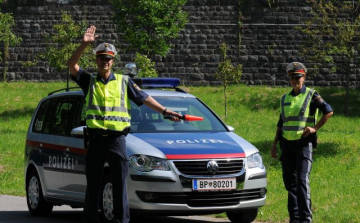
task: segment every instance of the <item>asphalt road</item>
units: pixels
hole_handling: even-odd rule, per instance
[[[51,215],[47,217],[36,217],[32,216],[28,211],[25,197],[18,197],[14,196],[0,195],[0,223],[82,223],[81,217],[82,209],[73,209],[68,206],[55,206]],[[150,217],[144,216],[144,219],[135,219],[130,222],[133,223],[153,222],[160,223],[212,223],[210,222],[227,223],[231,221],[225,219],[218,219],[207,216],[195,216],[157,217]]]

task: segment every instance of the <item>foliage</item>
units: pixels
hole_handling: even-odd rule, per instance
[[[360,48],[359,40],[360,32],[359,1],[321,0],[308,0],[308,2],[312,7],[313,18],[307,21],[305,27],[295,27],[308,37],[304,42],[305,47],[303,47],[301,53],[307,57],[311,61],[315,63],[313,67],[318,68],[327,65],[330,67],[330,73],[341,71],[346,74],[346,88],[348,93],[350,81],[351,67],[355,62],[360,62],[360,58],[357,52]],[[345,103],[345,112],[348,108],[348,94],[347,92]]]
[[[227,115],[227,88],[230,84],[234,83],[238,83],[240,81],[242,74],[242,65],[240,64],[236,67],[232,66],[231,60],[227,55],[228,46],[224,43],[223,42],[220,46],[221,56],[221,62],[220,62],[218,67],[218,71],[215,75],[215,78],[221,82],[224,88],[224,98],[225,114],[225,118]]]
[[[17,37],[12,31],[12,29],[15,25],[14,19],[11,13],[4,13],[0,12],[0,42],[7,44],[11,46],[18,44],[21,42],[21,38]],[[2,54],[1,50],[0,52],[0,56],[3,55]],[[3,59],[0,57],[0,61]],[[5,52],[5,54],[7,53],[9,52]]]
[[[279,5],[279,0],[266,0],[267,4],[269,8],[276,7]]]
[[[184,0],[164,0],[160,1],[156,0],[110,0],[110,4],[112,5],[115,12],[114,16],[114,20],[117,25],[119,31],[124,33],[124,40],[130,44],[129,48],[147,56],[151,58],[153,55],[158,54],[165,56],[170,49],[170,40],[176,38],[180,30],[184,27],[187,20],[187,14],[180,8],[188,1]]]
[[[0,7],[0,41],[4,46],[3,51],[4,52],[0,51],[0,62],[4,62],[5,63],[5,67],[2,80],[6,80],[7,65],[6,62],[9,56],[9,51],[8,53],[9,46],[13,46],[18,44],[21,42],[21,38],[17,37],[13,32],[12,29],[15,25],[15,22],[12,14],[10,13],[2,13]],[[7,1],[5,0],[0,0],[0,6],[5,2]]]
[[[138,73],[138,77],[158,77],[158,74],[156,70],[155,69],[155,63],[150,60],[146,55],[143,55],[139,53],[137,53],[135,57],[135,61],[134,61],[137,66],[139,72]]]
[[[86,29],[87,25],[86,21],[82,21],[81,24],[77,24],[72,20],[71,16],[62,11],[62,21],[58,24],[54,25],[54,35],[45,34],[45,38],[48,44],[46,51],[38,55],[33,62],[29,62],[23,65],[33,65],[37,63],[39,59],[44,59],[48,61],[50,66],[54,68],[58,71],[64,71],[67,67],[67,62],[73,53],[77,48],[80,44],[79,42],[79,38],[82,37]],[[94,56],[91,47],[88,47],[83,54],[79,61],[79,65],[85,69],[89,67],[95,67]]]
[[[71,16],[63,12],[62,15],[62,19],[61,23],[54,26],[54,30],[56,35],[49,37],[50,43],[54,43],[54,45],[49,45],[46,51],[43,55],[49,62],[50,65],[60,71],[66,69],[67,69],[67,61],[71,56],[73,52],[77,49],[80,44],[78,40],[80,36],[82,37],[88,25],[85,21],[82,21],[80,25],[76,24],[72,19]],[[85,69],[91,66],[95,67],[94,62],[94,56],[91,47],[88,47],[83,54],[79,61],[79,65]]]

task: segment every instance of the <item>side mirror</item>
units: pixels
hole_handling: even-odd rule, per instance
[[[132,78],[136,77],[138,74],[138,70],[135,63],[127,63],[124,68],[124,74],[127,75]]]
[[[86,126],[79,126],[81,127],[77,127],[71,130],[71,136],[75,137],[76,138],[83,138],[84,136],[84,127]]]
[[[227,129],[231,132],[235,132],[235,130],[232,126],[226,125]]]

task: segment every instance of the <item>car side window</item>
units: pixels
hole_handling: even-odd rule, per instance
[[[77,121],[76,116],[78,112],[78,107],[82,101],[75,97],[65,97],[63,98],[58,98],[46,101],[40,106],[39,111],[36,118],[33,129],[37,132],[40,133],[56,135],[65,136],[71,136],[71,131],[75,126]]]
[[[45,100],[40,106],[37,113],[32,130],[33,132],[38,133],[42,133],[42,132],[44,128],[44,123],[45,115],[49,107],[50,100]]]
[[[72,127],[71,123],[74,119],[74,112],[72,112],[73,108],[73,104],[72,103],[67,101],[63,101],[63,102],[58,103],[55,110],[54,123],[49,132],[50,134],[59,135],[69,136],[70,135],[71,127]]]
[[[56,106],[58,103],[58,99],[51,99],[53,100],[49,100],[48,108],[45,115],[44,120],[42,132],[43,133],[47,134],[50,133],[51,128],[54,123],[54,117]]]

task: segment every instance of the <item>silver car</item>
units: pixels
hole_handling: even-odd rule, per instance
[[[265,205],[267,181],[265,168],[258,150],[243,138],[234,133],[234,129],[226,124],[208,107],[196,97],[178,88],[178,79],[159,78],[155,79],[144,78],[134,80],[150,95],[166,107],[183,115],[188,114],[203,117],[202,121],[183,121],[174,123],[145,106],[131,105],[131,129],[126,139],[130,166],[127,181],[129,202],[131,213],[141,212],[145,214],[178,215],[187,215],[210,214],[226,212],[231,222],[252,222],[257,216],[258,208]],[[25,151],[25,177],[28,209],[34,215],[45,215],[50,214],[54,205],[69,205],[75,208],[80,208],[84,206],[86,186],[85,168],[86,146],[83,132],[85,125],[85,103],[82,91],[70,91],[52,93],[41,100],[33,116],[28,129]],[[112,186],[106,162],[105,164],[99,208],[104,221],[109,221],[113,218],[112,205]]]

